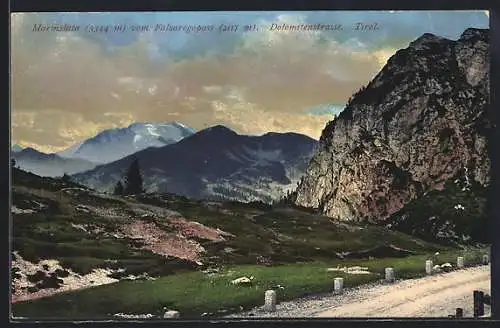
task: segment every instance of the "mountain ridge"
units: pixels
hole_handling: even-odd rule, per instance
[[[74,174],[78,172],[85,171],[94,168],[97,164],[92,162],[81,159],[67,158],[62,157],[54,153],[44,153],[31,147],[28,147],[20,151],[11,153],[11,157],[16,161],[16,166],[24,170],[31,172],[40,176],[51,177],[63,176],[65,174]]]
[[[92,170],[74,175],[76,180],[91,187],[103,190],[111,190],[113,186],[123,175],[133,159],[138,158],[143,171],[146,189],[154,191],[173,193],[189,197],[200,198],[224,197],[224,193],[235,194],[244,193],[249,195],[248,201],[265,200],[269,202],[279,199],[282,195],[280,188],[290,188],[299,178],[317,144],[316,140],[304,135],[292,133],[267,133],[261,136],[240,135],[225,126],[217,125],[200,131],[176,143],[156,148],[148,148],[114,162],[98,166]],[[227,196],[228,199],[241,200],[238,196]],[[264,189],[260,191],[255,186],[260,186]]]
[[[126,127],[103,130],[96,135],[92,137],[74,145],[58,154],[64,157],[84,159],[90,161],[102,164],[109,163],[132,154],[138,151],[151,147],[159,147],[177,142],[188,136],[194,134],[194,130],[181,123],[175,121],[168,123],[135,122]]]
[[[413,200],[432,190],[443,189],[446,182],[456,176],[459,169],[468,168],[470,177],[484,186],[488,185],[490,160],[487,155],[487,136],[492,126],[488,116],[489,82],[489,63],[488,59],[489,31],[484,29],[466,29],[456,41],[446,39],[429,34],[425,34],[411,43],[408,47],[397,51],[368,85],[355,94],[338,117],[327,123],[320,138],[318,149],[297,189],[294,201],[295,205],[316,208],[328,216],[344,220],[359,220],[368,218],[379,221],[387,218]]]

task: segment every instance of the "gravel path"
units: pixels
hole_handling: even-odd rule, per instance
[[[391,285],[378,283],[369,284],[349,289],[345,289],[343,294],[334,296],[330,294],[316,295],[278,304],[276,313],[267,313],[260,307],[248,312],[227,316],[233,318],[256,317],[390,317],[446,317],[450,314],[454,314],[457,307],[463,308],[465,317],[473,317],[473,290],[481,290],[490,295],[490,265],[474,267],[447,273],[438,274],[428,277],[398,281]],[[485,305],[485,315],[490,316],[490,307]]]

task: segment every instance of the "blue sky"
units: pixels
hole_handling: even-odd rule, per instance
[[[342,109],[349,96],[372,78],[393,53],[424,33],[430,33],[456,40],[467,27],[487,28],[489,19],[484,11],[333,12],[196,12],[106,13],[33,13],[15,14],[12,19],[12,54],[13,88],[12,125],[14,142],[46,151],[59,150],[95,134],[103,129],[127,125],[135,121],[162,122],[176,120],[197,129],[216,124],[225,124],[240,133],[261,134],[270,131],[294,131],[318,138],[326,122]],[[152,24],[215,25],[214,32],[195,33],[175,32],[156,33],[152,32],[90,33],[85,31],[85,25],[151,25]],[[343,24],[343,31],[303,32],[285,32],[269,31],[269,25],[274,24]],[[33,24],[53,24],[76,24],[82,27],[80,32],[32,32]],[[357,22],[370,23],[376,22],[380,28],[376,31],[357,31],[352,28]],[[240,24],[239,31],[222,33],[217,30],[221,24]],[[241,26],[255,24],[260,28],[255,32],[242,32]]]
[[[488,28],[489,23],[484,11],[375,11],[368,12],[362,11],[319,11],[317,12],[157,12],[136,13],[132,12],[114,13],[37,13],[36,21],[42,23],[55,23],[78,24],[82,26],[87,24],[104,25],[124,24],[131,25],[154,25],[160,23],[196,25],[212,24],[216,26],[223,24],[258,24],[264,21],[269,23],[275,21],[278,16],[301,16],[304,22],[310,24],[318,23],[333,24],[341,24],[345,26],[351,26],[358,22],[377,22],[383,29],[375,33],[366,32],[362,33],[347,28],[341,33],[325,33],[325,37],[341,41],[355,40],[368,47],[377,47],[383,44],[390,44],[399,45],[417,37],[424,33],[433,33],[446,38],[457,39],[466,27]],[[228,50],[237,45],[246,33],[239,31],[223,37],[218,32],[201,34],[169,33],[168,38],[163,33],[153,33],[153,39],[156,44],[163,45],[162,50],[169,54],[182,54],[182,58],[199,55],[212,51]],[[132,44],[140,37],[140,32],[93,34],[82,31],[81,36],[96,42],[102,43],[103,47],[116,46],[123,46]],[[200,41],[201,45],[195,46]]]

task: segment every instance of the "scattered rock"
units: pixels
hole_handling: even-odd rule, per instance
[[[368,271],[368,268],[366,267],[355,266],[351,267],[346,267],[328,268],[327,271],[332,272],[343,272],[349,274],[369,274],[372,272]]]
[[[441,269],[446,272],[452,271],[453,267],[450,263],[445,263],[441,265]]]
[[[89,208],[87,206],[83,205],[78,205],[75,207],[75,211],[76,210],[80,212],[87,213],[87,214],[91,212]]]
[[[220,269],[216,268],[208,268],[202,271],[202,272],[206,274],[213,274],[220,273]]]
[[[247,285],[251,284],[254,278],[253,276],[249,278],[245,277],[241,277],[233,280],[230,282],[234,285]]]
[[[169,310],[165,312],[163,316],[164,319],[173,319],[178,318],[180,317],[180,313],[177,311],[171,310]]]
[[[16,252],[13,252],[13,256],[12,267],[17,269],[15,277],[12,277],[12,287],[14,291],[12,295],[12,302],[14,303],[19,301],[30,300],[53,295],[57,293],[67,291],[84,288],[93,285],[100,285],[112,283],[119,280],[110,278],[111,273],[123,271],[123,269],[112,270],[110,269],[96,269],[86,275],[80,275],[70,270],[65,269],[55,260],[43,260],[37,263],[33,263],[25,260]],[[48,266],[48,270],[44,270],[44,266]],[[92,285],[90,281],[96,282]]]
[[[17,208],[17,207],[13,205],[11,208],[11,213],[14,214],[32,214],[37,212],[31,209],[23,209]]]
[[[403,257],[415,254],[415,252],[410,250],[404,249],[391,244],[392,245],[386,245],[376,246],[368,249],[356,251],[348,252],[336,253],[340,258],[355,259],[376,258],[399,257]]]
[[[236,250],[230,247],[225,247],[223,251],[228,254],[231,253],[232,253]]]
[[[131,314],[117,313],[112,315],[115,317],[116,317],[128,319],[143,319],[152,318],[155,316],[152,314]]]

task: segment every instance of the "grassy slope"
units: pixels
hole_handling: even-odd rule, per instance
[[[99,197],[85,191],[73,196],[57,191],[57,180],[49,179],[42,184],[38,178],[17,172],[21,177],[14,176],[13,202],[18,208],[35,201],[49,206],[35,214],[14,215],[13,234],[13,247],[25,260],[36,261],[49,258],[60,260],[64,266],[84,274],[97,267],[118,267],[127,269],[124,275],[147,272],[153,275],[165,275],[196,267],[189,262],[171,258],[167,259],[147,251],[138,249],[139,243],[128,239],[118,239],[109,235],[117,232],[119,225],[138,219],[131,211],[137,201]],[[203,262],[207,265],[237,264],[276,263],[290,263],[302,261],[321,261],[336,258],[336,252],[364,250],[379,245],[391,244],[418,252],[434,250],[440,247],[400,233],[373,226],[355,227],[332,222],[329,218],[291,209],[280,209],[229,203],[214,207],[201,202],[175,197],[142,196],[139,201],[178,211],[186,218],[230,233],[236,236],[221,243],[215,243],[205,240],[198,240],[207,251]],[[112,208],[122,213],[122,218],[98,217],[75,210],[76,206],[84,204],[107,209]],[[90,234],[75,228],[74,224],[94,226],[101,229],[102,233]],[[168,219],[160,216],[148,219],[164,229]],[[69,186],[60,183],[59,189]],[[114,259],[116,263],[110,263],[108,259]]]
[[[44,191],[44,197],[37,197],[30,193],[21,192],[14,186],[13,195],[13,204],[20,204],[23,200],[30,201],[37,201],[43,204],[49,204],[48,208],[32,215],[13,215],[13,231],[12,249],[17,252],[26,260],[37,262],[42,259],[58,259],[63,266],[71,269],[80,274],[88,274],[92,269],[100,267],[113,268],[128,268],[124,275],[148,272],[154,275],[161,275],[170,274],[181,270],[195,268],[193,264],[183,260],[171,258],[167,260],[163,257],[148,251],[139,249],[140,244],[128,238],[120,239],[115,238],[110,235],[117,231],[119,225],[126,223],[126,219],[118,219],[106,217],[97,217],[73,210],[76,205],[85,203],[83,199],[72,199],[58,195],[51,199],[54,194]],[[74,227],[73,225],[90,225],[102,229],[102,233],[90,234]],[[104,206],[126,206],[119,203],[115,204],[108,202]],[[89,198],[88,203],[96,205],[97,201]]]
[[[199,316],[203,312],[215,312],[221,309],[230,311],[240,306],[249,306],[261,303],[262,291],[277,283],[287,286],[282,297],[289,298],[296,297],[308,292],[325,291],[330,288],[332,275],[324,270],[329,266],[362,264],[381,274],[385,266],[393,265],[401,276],[423,271],[422,255],[396,259],[368,260],[367,253],[364,260],[340,260],[337,253],[362,251],[378,246],[392,245],[421,254],[447,249],[401,233],[370,225],[356,226],[336,222],[326,217],[290,208],[275,208],[257,204],[220,203],[214,204],[172,196],[144,195],[135,199],[94,195],[91,191],[79,191],[74,195],[63,193],[59,189],[79,186],[53,179],[43,179],[15,169],[13,176],[13,202],[19,208],[30,208],[35,200],[48,206],[35,214],[13,215],[13,249],[26,259],[35,262],[40,259],[58,259],[66,267],[81,273],[88,273],[91,269],[99,267],[125,268],[123,275],[144,273],[163,277],[155,281],[123,281],[116,284],[67,293],[45,299],[14,304],[14,314],[20,316],[53,316],[74,317],[103,316],[108,313],[125,312],[154,312],[165,306],[180,310],[185,315]],[[135,206],[148,204],[177,211],[187,219],[228,232],[236,236],[220,243],[198,240],[207,251],[203,260],[205,265],[198,269],[217,267],[226,272],[234,270],[232,277],[208,278],[190,262],[172,258],[167,259],[139,248],[140,244],[130,239],[117,239],[112,236],[119,226],[138,219],[133,211]],[[116,210],[120,217],[96,216],[74,209],[81,204]],[[255,275],[258,284],[250,289],[235,289],[228,281],[242,275]],[[89,234],[75,228],[71,224],[90,224],[103,230],[99,234]],[[347,277],[346,285],[378,279],[378,275],[355,277]],[[168,220],[165,216],[147,218],[163,230]],[[397,254],[386,253],[375,257],[391,257]]]
[[[328,260],[337,257],[338,252],[363,250],[378,246],[393,244],[403,248],[422,252],[439,248],[439,246],[416,239],[398,232],[393,232],[378,226],[354,226],[341,224],[333,221],[327,217],[287,208],[274,208],[263,206],[259,208],[243,204],[225,203],[222,208],[212,209],[199,202],[186,200],[182,201],[167,202],[156,199],[155,203],[179,212],[188,219],[232,233],[237,238],[229,238],[225,243],[209,244],[204,245],[209,251],[211,259],[206,259],[209,263],[213,261],[217,264],[246,264],[258,262],[258,257],[264,257],[271,263],[285,263],[301,261],[322,260]],[[231,252],[224,252],[226,247],[233,248]],[[152,200],[142,199],[146,202]]]
[[[393,267],[398,278],[413,278],[425,275],[424,262],[429,258],[426,254],[397,259],[341,261],[336,259],[327,263],[290,264],[272,267],[252,265],[231,266],[216,274],[206,274],[199,272],[186,273],[163,277],[154,281],[124,281],[109,285],[90,288],[74,292],[60,294],[49,298],[14,304],[13,309],[14,315],[35,318],[51,317],[68,318],[106,318],[115,313],[153,314],[158,315],[163,307],[179,310],[184,318],[198,318],[204,313],[215,316],[250,308],[262,304],[264,291],[268,289],[276,289],[277,285],[284,286],[284,289],[277,289],[279,300],[290,300],[311,293],[327,292],[331,290],[334,277],[343,277],[346,288],[381,279],[385,268],[389,266]],[[434,259],[434,263],[441,264],[446,262],[455,263],[457,255],[464,256],[468,266],[476,264],[487,250],[471,249],[464,251],[455,250],[444,252]],[[372,274],[368,275],[348,275],[337,272],[329,272],[325,269],[339,265],[360,265],[368,267]],[[253,286],[235,286],[229,283],[233,279],[242,276],[255,276]]]

